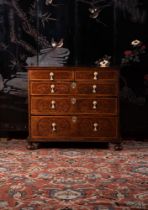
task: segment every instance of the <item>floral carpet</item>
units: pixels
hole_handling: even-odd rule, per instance
[[[127,210],[148,209],[148,156],[147,152],[148,146],[148,141],[137,141],[129,140],[123,141],[123,151],[114,151],[112,144],[105,148],[94,147],[87,148],[75,147],[42,147],[36,150],[26,150],[27,141],[25,140],[14,139],[9,141],[3,140],[0,141],[0,210]]]

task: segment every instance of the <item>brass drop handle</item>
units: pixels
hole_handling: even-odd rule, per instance
[[[98,131],[98,123],[94,123],[93,125],[94,127],[93,131],[95,132]]]
[[[97,75],[98,77],[98,72],[94,72],[94,80],[97,80],[98,79]]]
[[[55,85],[53,84],[51,84],[50,88],[51,86],[51,93],[54,93],[55,91],[54,87],[55,89]]]
[[[56,130],[56,123],[54,121],[52,124],[52,131],[55,132]]]
[[[53,99],[51,102],[51,109],[55,109],[55,103],[56,103]]]
[[[50,75],[50,79],[51,81],[54,80],[54,73],[52,72],[50,72],[49,77]]]
[[[93,103],[93,109],[96,109],[97,107],[97,101],[94,100]]]
[[[96,93],[96,89],[97,87],[98,86],[94,85],[91,87],[93,88],[92,92],[95,93]]]

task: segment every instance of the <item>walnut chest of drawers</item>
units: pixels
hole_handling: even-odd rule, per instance
[[[61,141],[71,141],[76,142],[80,141],[87,142],[113,142],[117,145],[120,143],[119,132],[119,73],[118,69],[109,67],[102,68],[90,67],[30,67],[28,71],[29,79],[28,85],[29,111],[29,142],[28,140],[31,149],[40,142]]]

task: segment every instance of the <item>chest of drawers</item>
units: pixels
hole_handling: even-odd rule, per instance
[[[29,118],[29,148],[36,148],[39,142],[61,141],[86,142],[115,142],[118,146],[120,145],[119,130],[119,73],[118,69],[108,67],[104,68],[76,67],[31,67],[28,71],[29,80],[28,84]]]

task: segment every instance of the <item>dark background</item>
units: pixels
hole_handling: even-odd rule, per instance
[[[113,0],[103,1],[59,0],[53,0],[52,5],[46,5],[46,0],[41,0],[37,1],[33,0],[22,1],[10,0],[0,0],[0,73],[3,77],[4,87],[0,92],[0,135],[11,135],[13,131],[15,136],[20,132],[27,135],[28,131],[27,127],[28,123],[27,102],[27,89],[22,91],[17,89],[12,91],[13,87],[7,85],[10,80],[18,76],[18,72],[22,72],[21,77],[26,81],[27,70],[26,59],[30,56],[38,55],[40,50],[49,47],[53,37],[58,42],[62,37],[64,40],[64,48],[70,49],[70,55],[65,65],[70,66],[95,66],[95,61],[106,55],[111,56],[111,65],[119,67],[121,74],[120,90],[121,92],[120,102],[121,106],[121,134],[123,137],[148,138],[148,80],[145,78],[148,73],[148,54],[147,50],[148,44],[148,34],[147,30],[148,26],[148,0]],[[145,45],[146,49],[144,53],[139,56],[139,62],[131,62],[126,65],[122,65],[122,59],[125,50],[131,49],[130,42],[136,39],[140,40]],[[89,9],[94,6],[101,9],[98,17],[94,19],[90,17]]]

